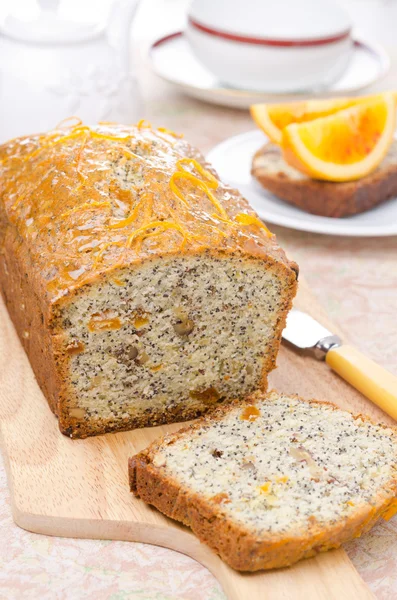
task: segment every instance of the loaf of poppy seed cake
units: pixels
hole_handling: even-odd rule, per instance
[[[0,279],[4,299],[41,387],[59,421],[61,431],[74,438],[186,419],[202,414],[212,404],[246,396],[255,389],[266,388],[267,373],[274,367],[282,329],[296,289],[297,265],[289,262],[264,224],[256,216],[238,192],[221,183],[201,155],[178,136],[142,122],[134,127],[106,124],[90,128],[79,123],[41,135],[13,140],[0,148]]]
[[[297,561],[338,546],[370,529],[380,517],[387,519],[397,512],[397,429],[375,424],[366,417],[353,415],[329,403],[270,393],[257,392],[245,401],[223,405],[190,426],[156,441],[145,450],[132,458],[129,463],[130,488],[132,492],[167,515],[187,525],[232,567],[238,570],[251,571],[289,566]]]

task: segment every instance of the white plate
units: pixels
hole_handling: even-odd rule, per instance
[[[161,38],[152,44],[149,51],[149,59],[154,71],[161,77],[189,95],[211,103],[238,108],[247,108],[252,104],[260,102],[275,102],[306,98],[309,93],[284,95],[234,89],[223,85],[195,58],[185,37],[183,32],[177,32]],[[312,91],[309,96],[340,95],[353,94],[376,82],[386,74],[390,65],[389,57],[382,48],[364,41],[355,40],[353,54],[349,64],[342,77],[326,89]]]
[[[268,139],[258,130],[230,138],[218,145],[209,152],[207,158],[217,171],[221,179],[239,190],[265,222],[305,231],[341,236],[377,237],[397,235],[397,198],[388,201],[364,213],[354,216],[342,218],[329,218],[309,214],[277,198],[265,190],[250,175],[252,158],[254,154]]]

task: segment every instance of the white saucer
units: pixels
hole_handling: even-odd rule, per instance
[[[149,52],[149,59],[153,69],[160,77],[173,84],[182,91],[192,96],[211,103],[238,108],[247,108],[253,103],[288,101],[292,99],[301,99],[308,96],[309,92],[299,94],[287,95],[271,94],[262,92],[233,89],[223,85],[203,66],[195,58],[185,37],[183,32],[176,32],[159,39],[151,45]],[[346,95],[353,94],[374,83],[383,77],[388,71],[390,64],[389,57],[381,47],[359,40],[355,40],[353,55],[347,69],[341,78],[326,89],[312,90],[309,96],[340,95]]]
[[[257,130],[230,138],[218,145],[210,151],[207,158],[217,171],[221,179],[239,190],[265,222],[305,231],[341,236],[376,237],[397,235],[397,198],[388,201],[366,212],[352,217],[338,218],[321,217],[307,213],[277,198],[265,190],[252,178],[250,173],[253,154],[268,140],[261,131]]]

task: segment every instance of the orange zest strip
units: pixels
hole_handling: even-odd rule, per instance
[[[171,177],[169,184],[171,189],[175,196],[179,198],[185,205],[185,206],[189,206],[189,204],[186,199],[184,195],[177,185],[175,180],[182,175],[184,174],[180,171],[176,171]]]
[[[71,139],[74,139],[81,135],[81,134],[86,133],[90,134],[90,129],[86,126],[82,126],[80,127],[76,127],[72,129],[71,133],[62,136],[55,140],[51,143],[46,145],[48,146],[46,147],[51,147],[57,144],[66,142],[67,141]]]
[[[110,202],[106,201],[102,202],[98,202],[94,201],[90,203],[85,203],[61,214],[61,218],[63,218],[71,214],[82,211],[99,208],[105,207],[105,206],[109,208],[111,207]]]
[[[82,133],[87,132],[90,137],[98,139],[102,139],[110,141],[116,141],[118,142],[123,141],[127,141],[131,139],[131,135],[119,136],[104,134],[96,131],[87,126],[77,126],[72,129],[70,134],[63,136],[54,142],[55,143],[63,142],[74,138],[78,136]]]
[[[199,174],[207,180],[207,186],[213,189],[217,189],[219,185],[218,180],[206,169],[202,166],[199,162],[192,158],[184,158],[176,162],[178,168],[183,169],[185,165],[190,165],[194,167]]]
[[[110,230],[111,229],[118,229],[126,227],[135,221],[137,217],[138,209],[140,205],[139,201],[137,205],[134,209],[130,216],[118,222],[109,225]]]
[[[71,116],[62,120],[56,125],[55,129],[60,129],[64,128],[82,126],[83,122],[79,117],[75,116]]]
[[[77,126],[72,129],[72,131],[66,135],[60,137],[52,142],[47,144],[43,144],[38,151],[46,147],[51,147],[57,144],[65,142],[78,137],[82,134],[85,133],[92,138],[103,139],[111,141],[117,141],[117,142],[130,140],[130,136],[115,136],[104,134],[102,134],[91,129],[87,126]],[[37,151],[37,150],[32,154],[25,158],[31,158]]]
[[[164,231],[156,231],[141,235],[140,237],[135,240],[137,242],[136,247],[136,251],[139,252],[143,241],[149,238],[159,236]],[[183,244],[184,243],[186,238],[184,236],[182,243]]]
[[[26,162],[42,152],[44,149],[52,147],[59,143],[62,143],[71,139],[77,138],[81,134],[85,132],[89,132],[89,128],[85,126],[81,127],[77,127],[72,130],[72,133],[59,137],[53,141],[48,141],[56,136],[56,134],[49,136],[41,136],[47,139],[47,143],[45,142],[41,144],[38,148],[31,153],[27,155],[22,157],[22,161]]]
[[[261,220],[254,216],[244,213],[238,213],[233,219],[238,223],[244,225],[253,225],[258,227],[262,229],[266,232],[268,237],[270,237],[273,235],[272,233]]]
[[[89,131],[91,137],[99,139],[103,139],[111,141],[127,141],[132,138],[128,135],[124,136],[118,136],[103,134],[100,133],[90,129]]]
[[[219,215],[215,213],[212,213],[210,216],[215,219],[220,221],[235,229],[239,228],[238,227],[238,224],[228,218],[224,218]]]
[[[209,188],[207,184],[190,173],[186,171],[176,171],[172,176],[170,180],[170,186],[173,192],[187,205],[187,202],[181,191],[176,184],[176,180],[184,179],[191,181],[194,185],[202,190],[224,218],[227,218],[227,213],[212,193]]]
[[[24,156],[22,160],[25,162],[33,158],[45,148],[50,148],[55,145],[69,141],[78,137],[84,133],[93,138],[102,139],[119,142],[131,140],[131,135],[121,136],[117,136],[104,134],[94,131],[90,127],[83,125],[81,120],[76,117],[71,117],[60,122],[57,127],[59,129],[67,125],[68,121],[72,119],[76,119],[76,123],[72,128],[70,133],[63,135],[52,141],[53,138],[57,136],[57,132],[51,135],[44,135],[39,138],[42,142],[38,148],[29,154]],[[123,148],[123,151],[134,157],[141,158],[131,152],[127,148]]]
[[[139,159],[142,162],[144,162],[144,159],[142,157],[137,154],[136,154],[130,150],[125,146],[121,144],[120,144],[115,147],[118,149],[129,158]],[[123,138],[117,138],[120,140]]]
[[[78,149],[76,164],[76,170],[78,174],[80,179],[83,181],[85,180],[84,176],[79,170],[81,158],[87,142],[89,136],[87,133],[83,140],[79,150]]]
[[[136,238],[144,237],[148,237],[152,233],[161,233],[161,231],[157,232],[150,232],[146,234],[147,231],[151,229],[160,228],[164,230],[169,229],[174,229],[178,231],[186,238],[186,233],[182,227],[176,223],[174,223],[167,221],[154,221],[142,226],[130,235],[127,241],[127,247],[131,247],[131,245]]]
[[[183,134],[179,134],[169,129],[163,127],[159,127],[157,130],[158,132],[166,134],[176,138],[183,138],[184,136]]]
[[[152,194],[146,193],[141,196],[141,197],[138,201],[131,214],[127,218],[115,223],[108,226],[112,229],[116,229],[123,228],[129,225],[136,220],[137,216],[138,216],[138,212],[141,207],[142,203],[146,201],[150,206],[150,213],[151,211],[153,199]],[[145,204],[145,211],[147,211],[147,207]]]
[[[106,243],[102,246],[101,247],[98,253],[95,257],[94,264],[94,268],[96,268],[103,258],[103,256],[106,250],[111,246],[124,247],[124,244],[120,242],[110,242]]]
[[[144,119],[140,119],[142,120],[139,120],[136,126],[136,127],[140,129],[142,128],[146,128],[151,129],[152,127],[151,123],[148,121]]]

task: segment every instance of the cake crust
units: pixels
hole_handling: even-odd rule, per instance
[[[335,548],[352,539],[360,536],[371,528],[380,517],[389,518],[397,511],[396,497],[397,493],[397,473],[384,489],[380,490],[373,501],[355,510],[352,514],[324,527],[314,518],[306,531],[301,531],[290,537],[275,532],[266,536],[257,536],[248,528],[226,516],[221,505],[210,502],[202,495],[194,492],[181,484],[172,477],[162,473],[161,468],[153,462],[165,442],[169,445],[185,436],[193,433],[203,427],[223,418],[236,407],[243,408],[245,404],[254,405],[262,395],[258,392],[243,403],[233,403],[217,408],[191,425],[154,442],[146,449],[129,460],[129,480],[131,492],[137,497],[154,506],[166,515],[187,525],[199,538],[219,554],[232,568],[242,571],[251,571],[287,567],[302,559],[312,557],[319,553]],[[302,402],[328,406],[335,410],[341,410],[332,403],[315,400],[304,400],[298,396],[290,396]],[[352,415],[357,419],[372,423],[368,416],[361,415]],[[393,427],[393,435],[397,436],[397,429]],[[267,396],[272,397],[277,393],[273,391]]]

